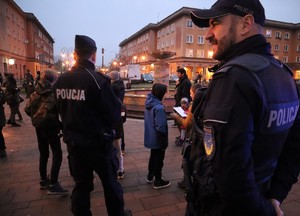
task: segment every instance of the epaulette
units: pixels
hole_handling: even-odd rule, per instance
[[[234,66],[238,66],[243,68],[249,71],[255,72],[264,69],[270,65],[269,61],[264,57],[260,55],[256,54],[244,54],[244,55],[237,57],[234,59],[223,65],[216,73],[218,73],[227,72],[230,68]]]

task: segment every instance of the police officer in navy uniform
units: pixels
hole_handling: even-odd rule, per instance
[[[194,193],[191,200],[196,204],[195,212],[187,215],[207,215],[254,216],[284,215],[279,205],[286,197],[293,184],[297,181],[300,165],[300,138],[299,99],[291,70],[271,54],[271,46],[263,35],[263,27],[265,20],[264,8],[258,0],[218,0],[209,10],[198,10],[191,12],[191,17],[195,25],[199,27],[209,27],[205,38],[210,42],[213,52],[213,58],[221,62],[213,68],[214,74],[208,88],[204,101],[194,113],[194,119],[198,128],[202,130],[201,152],[197,159],[195,171]]]
[[[75,216],[92,215],[90,208],[90,193],[93,189],[93,170],[98,174],[102,182],[107,210],[110,216],[131,215],[131,210],[124,210],[123,190],[117,179],[117,160],[113,151],[112,139],[115,137],[111,126],[120,119],[121,105],[120,101],[114,94],[111,88],[109,78],[95,71],[96,53],[97,48],[94,40],[84,35],[76,35],[75,40],[75,49],[74,56],[76,63],[74,67],[69,71],[61,75],[54,85],[54,89],[63,126],[63,137],[64,141],[67,145],[70,172],[75,181],[75,185],[72,194],[72,199],[71,210]]]

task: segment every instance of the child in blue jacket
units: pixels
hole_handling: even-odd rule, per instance
[[[144,136],[144,147],[151,149],[148,167],[147,183],[152,183],[155,176],[154,184],[154,188],[157,189],[164,188],[170,186],[170,182],[162,178],[162,174],[163,162],[165,155],[165,151],[168,145],[168,132],[167,117],[163,106],[161,101],[162,101],[167,90],[167,86],[159,83],[155,83],[152,88],[151,93],[147,95],[145,104],[144,121],[144,127],[145,131]]]

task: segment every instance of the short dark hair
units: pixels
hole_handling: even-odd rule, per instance
[[[177,69],[177,73],[178,72],[182,74],[186,74],[186,70],[184,68],[181,68]]]

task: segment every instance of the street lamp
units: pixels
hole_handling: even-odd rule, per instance
[[[66,66],[68,71],[70,68],[71,67],[75,64],[74,56],[73,52],[74,54],[74,49],[72,48],[65,48],[65,47],[61,49],[61,55],[62,67],[65,66]],[[63,71],[63,68],[62,69]]]
[[[8,60],[8,64],[10,65],[10,69],[11,71],[9,72],[12,72],[12,67],[15,63],[15,59],[11,58]]]

